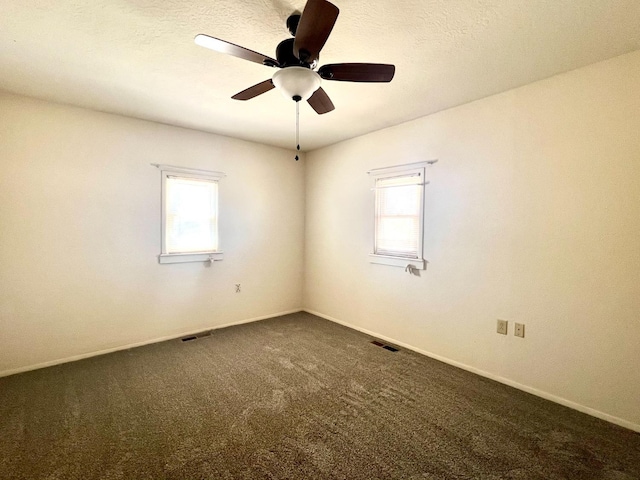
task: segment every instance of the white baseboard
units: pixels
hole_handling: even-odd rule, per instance
[[[134,343],[112,347],[107,349],[75,355],[68,357],[40,363],[3,371],[0,371],[0,377],[3,377],[24,372],[52,366],[75,361],[128,349],[179,338],[195,334],[206,331],[219,329],[258,321],[303,311],[303,309],[299,308],[297,309],[256,317],[214,326],[206,328],[200,328],[170,335]]]
[[[462,369],[496,381],[537,396],[592,416],[626,428],[640,433],[640,425],[626,420],[594,409],[546,392],[491,373],[421,349],[397,340],[318,312],[308,309],[304,309],[303,311],[383,340],[437,360]]]

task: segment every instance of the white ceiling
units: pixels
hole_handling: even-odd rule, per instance
[[[272,91],[246,102],[230,100],[230,96],[273,75],[273,69],[198,47],[192,40],[197,33],[206,33],[274,57],[277,44],[289,36],[284,23],[289,14],[304,7],[305,0],[2,0],[0,7],[0,89],[69,104],[291,148],[295,142],[295,103]],[[362,84],[324,81],[323,85],[337,109],[320,117],[307,105],[301,105],[301,149],[310,150],[445,109],[640,48],[640,0],[334,0],[341,13],[321,56],[320,64],[346,62],[395,63],[397,73],[391,84]]]

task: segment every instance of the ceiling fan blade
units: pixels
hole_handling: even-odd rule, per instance
[[[356,82],[389,82],[393,79],[395,72],[395,66],[386,64],[350,63],[343,63],[341,64],[330,64],[320,67],[318,73],[323,79],[328,80]]]
[[[335,109],[334,105],[324,90],[320,87],[307,101],[311,106],[318,114],[322,114],[327,113]]]
[[[308,0],[297,27],[294,44],[294,55],[303,62],[312,63],[317,59],[321,50],[326,42],[337,19],[339,13],[339,9],[331,3],[325,0]]]
[[[232,43],[202,34],[199,34],[193,39],[196,44],[215,51],[237,57],[257,63],[274,67],[279,66],[278,62],[272,58]]]
[[[269,80],[264,81],[246,89],[242,91],[231,97],[232,99],[239,100],[247,100],[251,99],[268,91],[275,88],[271,79],[267,79]]]

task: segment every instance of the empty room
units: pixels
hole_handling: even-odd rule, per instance
[[[553,479],[640,480],[640,3],[636,0],[527,1],[523,0],[194,0],[2,1],[0,9],[0,479]]]

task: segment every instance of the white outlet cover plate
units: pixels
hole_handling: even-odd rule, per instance
[[[508,321],[504,320],[497,320],[497,333],[505,335],[507,335],[508,331]]]

